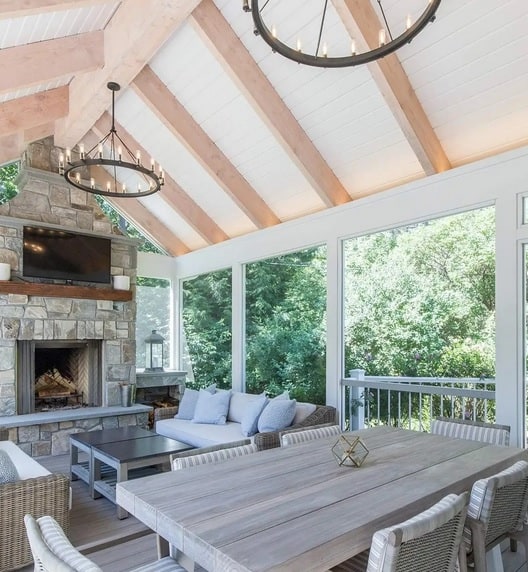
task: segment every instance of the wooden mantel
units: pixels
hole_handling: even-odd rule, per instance
[[[105,288],[100,288],[85,286],[46,284],[38,283],[26,283],[7,281],[0,281],[0,294],[15,294],[48,297],[76,298],[97,300],[128,301],[132,301],[132,292],[128,290],[118,290],[107,287]]]

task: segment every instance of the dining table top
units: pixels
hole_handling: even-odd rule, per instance
[[[348,435],[360,436],[370,452],[360,468],[339,466],[331,450],[337,440],[336,436],[318,439],[301,444],[262,451],[213,465],[208,464],[117,484],[117,502],[189,558],[211,572],[294,572],[325,571],[368,548],[375,531],[402,521],[426,509],[447,494],[470,490],[475,480],[491,475],[528,456],[525,449],[493,446],[484,443],[383,426],[356,431]]]

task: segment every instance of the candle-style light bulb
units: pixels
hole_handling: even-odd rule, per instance
[[[328,55],[328,47],[326,42],[324,42],[323,45],[323,51],[322,49],[323,57],[325,57],[325,59]]]
[[[104,145],[100,144],[98,146],[98,156],[100,159],[103,158],[103,146]]]
[[[410,13],[407,17],[406,22],[406,27],[408,31],[411,27],[412,25],[412,21]]]
[[[125,193],[126,193],[126,183],[123,183],[122,186],[122,192]]]
[[[141,161],[141,154],[139,150],[137,150],[136,153],[136,159],[137,165],[140,165]]]
[[[90,180],[90,185],[91,189],[95,189],[95,181],[93,177]]]
[[[155,162],[154,158],[151,157],[151,171],[154,171],[155,169]]]
[[[271,32],[273,38],[276,39],[277,39],[277,33],[276,26],[274,25],[272,25]]]
[[[67,147],[65,154],[66,152],[66,158],[67,162],[71,162],[71,150],[68,148]]]
[[[80,159],[83,160],[85,159],[85,150],[84,145],[85,144],[81,143],[79,145],[79,151]]]
[[[356,47],[356,43],[355,39],[352,39],[351,42],[351,53],[352,55],[356,55],[357,52]]]
[[[76,182],[80,184],[81,180],[81,176],[79,172],[77,172],[75,176],[76,180]]]
[[[64,154],[61,152],[59,155],[59,174],[64,174]]]
[[[298,52],[302,52],[302,43],[300,38],[298,38],[297,41],[297,50]]]
[[[382,46],[386,44],[386,33],[385,29],[380,29],[379,34],[379,46]]]
[[[141,185],[139,181],[137,187],[137,192],[140,193],[141,191]]]
[[[106,188],[107,192],[110,192],[111,190],[111,185],[110,181],[107,181]]]
[[[122,159],[122,149],[120,145],[118,148],[118,160],[121,161]]]

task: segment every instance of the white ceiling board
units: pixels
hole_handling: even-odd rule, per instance
[[[303,195],[306,202],[305,208],[310,212],[324,206],[319,197],[273,136],[268,128],[231,80],[191,26],[187,25],[176,33],[152,62],[152,68],[186,108],[196,121],[271,208],[280,219],[291,216],[290,209],[281,210],[280,203],[290,197]],[[204,72],[195,74],[189,69],[184,73],[174,73],[173,69],[166,66],[166,61],[171,61],[186,48],[193,54],[193,67]],[[256,160],[240,159],[240,155],[247,156],[249,152]]]
[[[50,12],[12,19],[0,20],[0,49],[77,34],[104,29],[106,25],[118,6],[120,2],[112,2],[108,4],[98,4],[65,11]]]
[[[254,230],[254,225],[249,219],[226,194],[178,139],[161,123],[157,117],[148,107],[144,106],[140,98],[134,93],[132,89],[128,89],[116,103],[116,119],[155,159],[198,205],[205,209],[209,215],[228,235],[233,236]]]
[[[65,76],[67,77],[60,78],[50,82],[29,87],[12,92],[5,93],[0,95],[0,103],[14,99],[27,96],[32,94],[46,91],[69,84],[71,76]]]
[[[163,189],[158,193],[139,199],[141,203],[169,229],[184,243],[192,250],[199,249],[208,245],[203,238],[175,211],[168,204],[162,197]]]

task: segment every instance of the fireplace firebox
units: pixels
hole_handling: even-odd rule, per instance
[[[102,406],[102,383],[101,340],[57,341],[33,341],[19,341],[17,345],[17,409],[20,414],[86,406]]]

